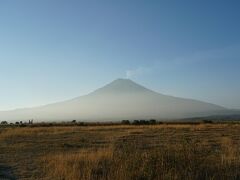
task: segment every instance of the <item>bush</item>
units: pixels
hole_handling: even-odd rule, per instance
[[[72,120],[72,123],[76,124],[74,123],[78,122],[76,120]]]
[[[157,124],[157,121],[154,119],[150,119],[152,120],[134,120],[132,124],[135,125],[152,125]]]
[[[83,122],[80,122],[76,124],[79,126],[83,126],[87,125]]]
[[[130,121],[128,120],[122,120],[121,124],[129,125],[130,123]]]
[[[140,125],[140,124],[139,120],[134,120],[132,124],[135,125]]]
[[[7,121],[3,121],[2,120],[1,125],[7,125],[9,123]]]
[[[203,120],[203,124],[204,123],[210,124],[214,122],[210,120],[209,120]]]
[[[141,125],[144,125],[148,123],[146,120],[141,120],[139,121]]]
[[[151,125],[156,124],[156,120],[154,119],[150,119],[149,122]]]

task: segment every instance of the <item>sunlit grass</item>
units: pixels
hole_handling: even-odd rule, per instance
[[[77,126],[61,127],[36,127],[8,128],[1,130],[0,137],[0,146],[1,150],[0,155],[1,161],[6,163],[10,166],[14,166],[16,170],[16,176],[22,179],[59,179],[70,180],[81,179],[85,180],[96,179],[122,180],[135,179],[196,179],[239,179],[240,175],[240,125],[235,124],[200,124],[196,125],[182,124],[164,124],[162,125],[140,126],[119,125],[107,126],[91,126],[81,127]]]

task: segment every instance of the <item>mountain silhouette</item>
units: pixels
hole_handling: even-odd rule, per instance
[[[148,119],[152,118],[157,119],[175,119],[195,117],[203,116],[220,115],[228,112],[229,110],[223,107],[213,104],[195,100],[175,97],[161,94],[148,89],[128,79],[118,79],[87,95],[76,98],[66,101],[47,105],[39,107],[22,109],[10,111],[4,111],[0,112],[0,120],[17,121],[26,121],[29,119],[33,119],[36,121],[67,121],[71,120],[86,121],[119,121],[123,119],[127,119],[131,120],[138,119]]]

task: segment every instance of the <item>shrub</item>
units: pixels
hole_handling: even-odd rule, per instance
[[[74,123],[78,122],[76,120],[72,120],[72,123],[76,124]]]
[[[156,124],[156,120],[154,119],[150,119],[149,122],[151,125]]]
[[[211,120],[203,120],[203,123],[206,123],[209,124],[214,122]]]
[[[134,120],[132,124],[135,125],[139,125],[140,124],[139,120]]]
[[[130,123],[130,121],[128,120],[122,120],[121,124],[129,125]]]
[[[78,122],[77,125],[80,126],[84,126],[87,125],[83,122]]]
[[[149,123],[149,121],[145,120],[140,120],[140,124],[143,125],[148,125]]]
[[[1,125],[7,125],[9,123],[7,121],[3,121],[2,120]]]

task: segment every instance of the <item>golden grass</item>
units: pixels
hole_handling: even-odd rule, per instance
[[[10,167],[15,167],[14,174],[20,179],[40,179],[73,180],[81,179],[85,180],[100,179],[114,180],[143,179],[184,179],[188,180],[203,179],[240,179],[240,125],[228,124],[200,124],[196,125],[182,124],[167,124],[162,125],[140,126],[119,125],[107,126],[71,127],[40,127],[32,128],[28,127],[18,128],[10,128],[2,130],[0,134],[0,164],[3,163]]]
[[[52,179],[91,179],[96,172],[97,174],[97,169],[99,169],[100,163],[103,161],[111,161],[113,154],[111,150],[109,149],[100,149],[102,150],[92,151],[83,151],[76,153],[60,153],[56,155],[49,155],[42,158],[43,162],[47,165],[45,166],[44,167],[45,171],[47,174],[47,178]],[[104,178],[104,173],[100,175]]]
[[[51,179],[84,179],[88,180],[93,179],[114,179],[119,180],[126,179],[237,179],[239,176],[239,162],[240,164],[239,153],[235,155],[236,149],[231,148],[231,150],[222,149],[220,154],[215,154],[209,153],[210,151],[198,146],[194,147],[193,144],[183,144],[165,148],[160,150],[147,150],[147,151],[135,149],[137,146],[132,144],[122,149],[113,150],[112,148],[108,149],[102,149],[95,151],[72,153],[63,153],[55,155],[51,155],[43,159],[46,165],[45,168],[47,177]],[[222,158],[220,163],[218,158]]]

